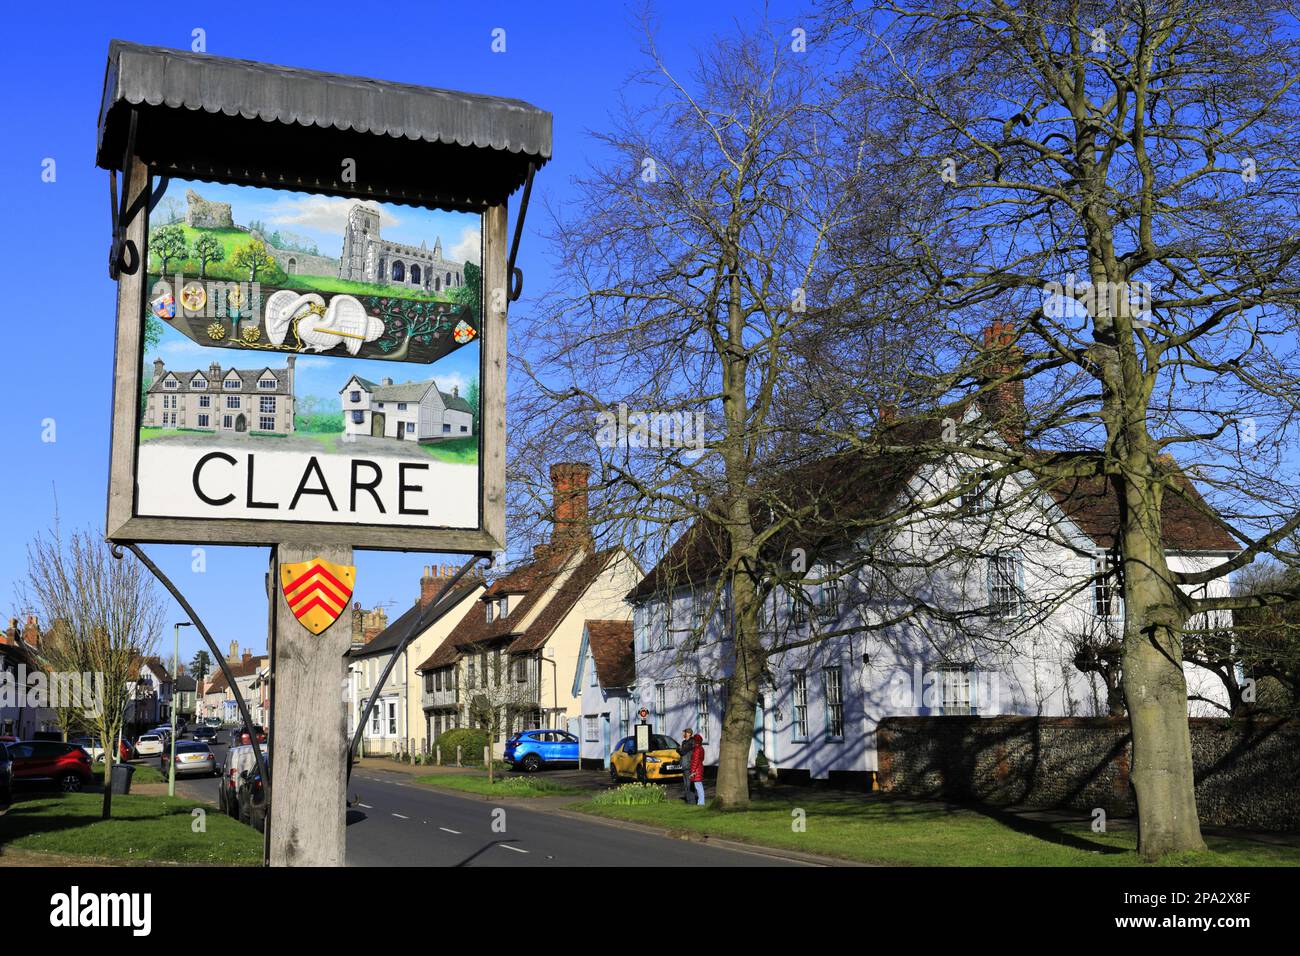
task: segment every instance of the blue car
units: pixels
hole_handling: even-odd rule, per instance
[[[579,739],[566,731],[556,730],[530,730],[517,733],[508,739],[505,746],[504,757],[514,768],[533,773],[548,765],[567,764],[579,764]]]

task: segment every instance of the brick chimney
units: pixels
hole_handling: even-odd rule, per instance
[[[22,634],[23,642],[34,648],[39,647],[40,639],[40,634],[36,616],[29,614],[26,621]]]
[[[878,411],[878,418],[879,424],[886,427],[895,424],[898,419],[898,406],[893,403],[887,402],[880,405]]]
[[[981,393],[979,400],[980,410],[1007,441],[1017,445],[1023,443],[1025,425],[1024,382],[1012,380],[1000,383]],[[983,374],[985,382],[1018,372],[1023,366],[1023,351],[1015,344],[1016,332],[1011,322],[994,320],[984,331]]]
[[[551,544],[558,551],[581,547],[591,550],[592,540],[588,517],[588,485],[590,469],[584,462],[555,463],[551,466],[550,473],[553,489],[553,524]]]

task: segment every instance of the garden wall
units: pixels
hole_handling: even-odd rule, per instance
[[[1001,806],[1014,805],[1041,808],[1065,808],[1088,812],[1100,806],[1110,815],[1130,816],[1136,813],[1130,781],[1131,753],[1130,727],[1126,718],[977,717],[889,717],[880,722],[877,737],[880,789],[906,795]],[[1198,812],[1202,824],[1263,830],[1300,830],[1300,721],[1265,719],[1246,721],[1190,719]]]

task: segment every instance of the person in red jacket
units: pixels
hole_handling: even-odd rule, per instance
[[[697,805],[701,806],[705,805],[705,798],[703,782],[704,752],[704,747],[701,735],[697,733],[693,737],[693,746],[690,752],[690,779],[695,789],[697,796]]]

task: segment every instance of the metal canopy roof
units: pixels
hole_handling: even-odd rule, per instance
[[[522,101],[307,70],[112,40],[110,47],[98,128],[97,164],[106,169],[121,169],[132,111],[137,115],[136,152],[160,175],[344,193],[390,200],[476,208],[501,202],[525,181],[529,168],[542,166],[552,156],[551,114]],[[342,181],[344,160],[355,162],[356,182]]]

